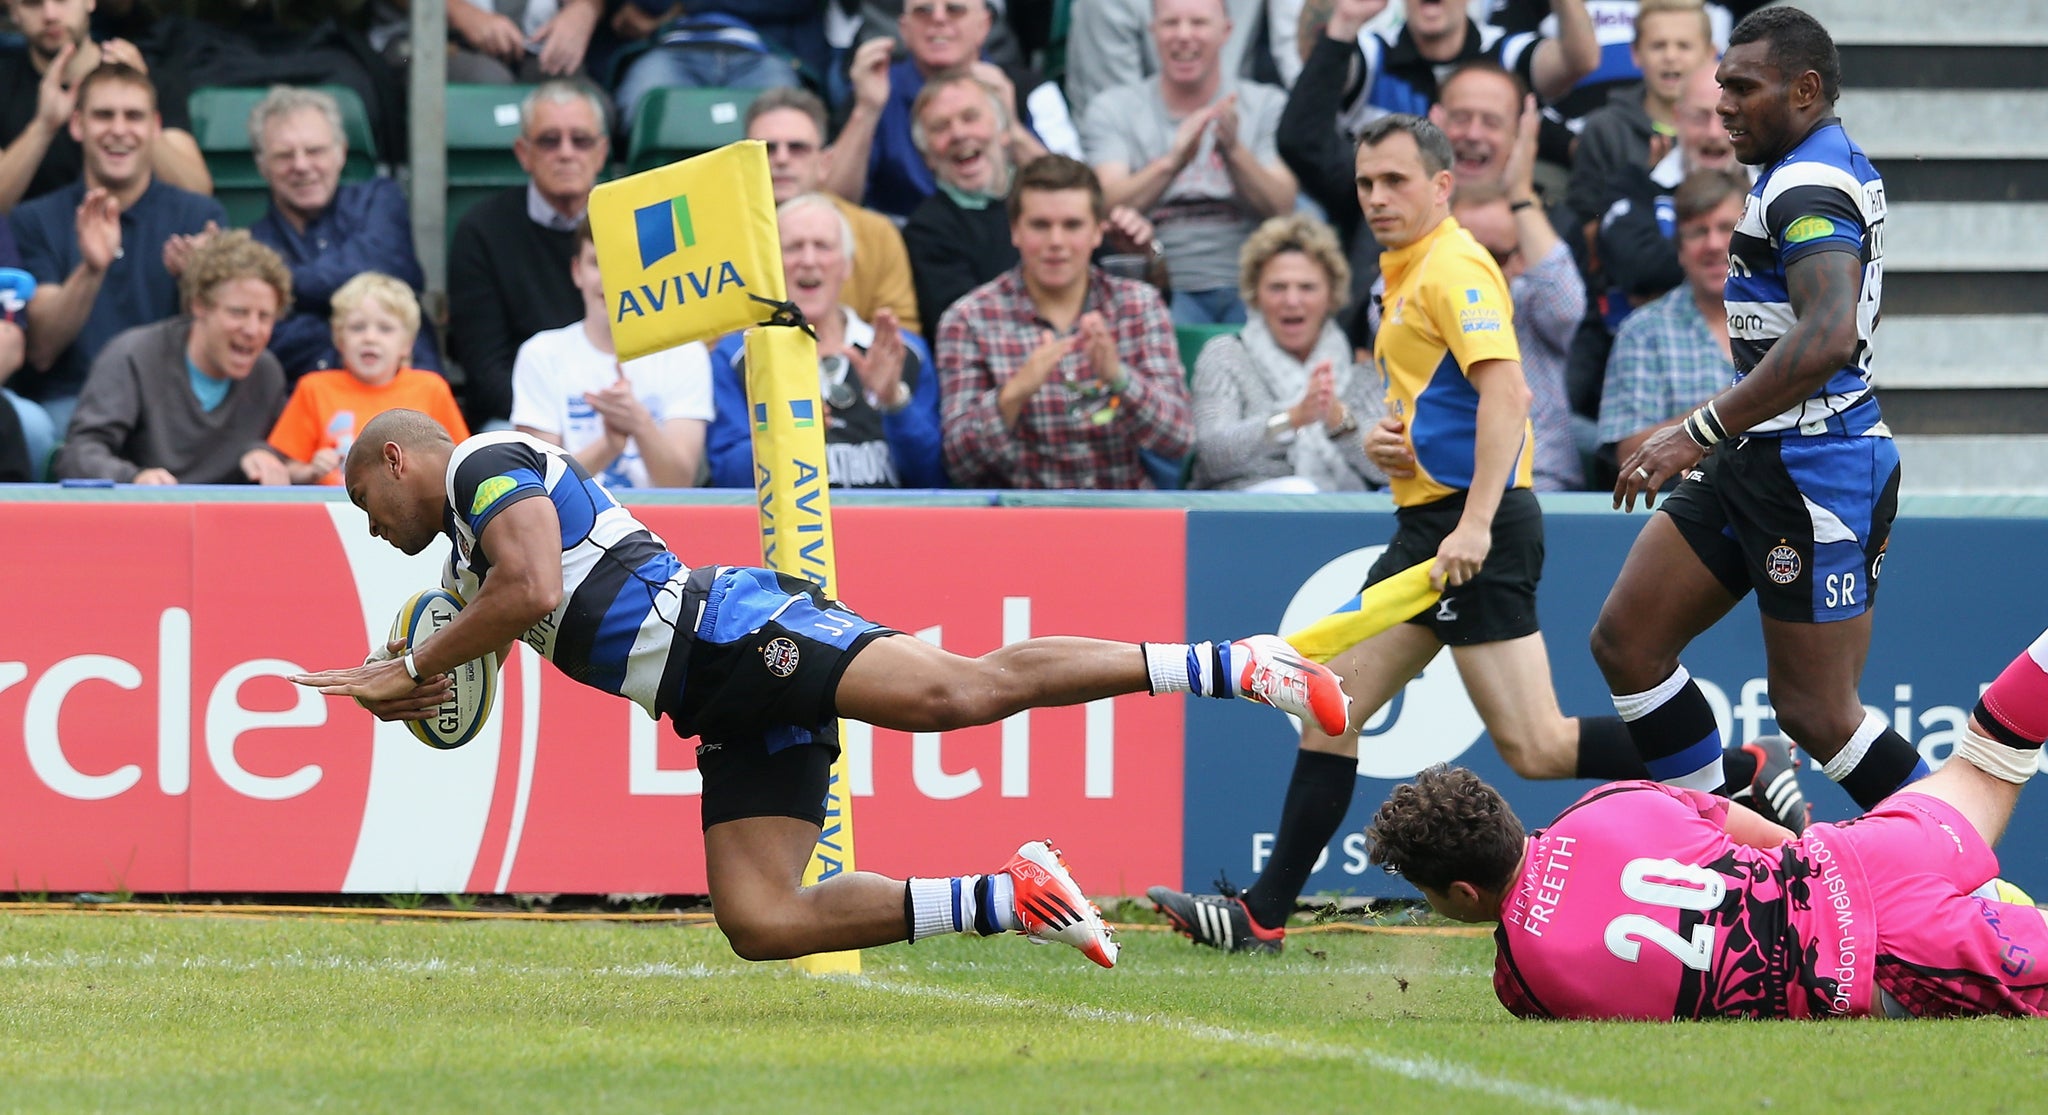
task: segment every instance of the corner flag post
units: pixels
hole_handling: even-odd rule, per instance
[[[623,361],[756,325],[768,308],[786,305],[779,234],[765,144],[747,139],[705,154],[594,187],[588,207],[617,357]],[[745,349],[764,563],[771,569],[805,578],[831,596],[835,586],[822,402],[818,394],[816,342],[803,328],[777,323],[747,330]],[[843,752],[830,771],[824,831],[802,878],[807,886],[854,869],[849,785]],[[860,971],[858,951],[801,958],[797,964],[813,973]]]
[[[829,597],[837,594],[824,435],[825,415],[818,384],[816,342],[800,327],[770,324],[748,330],[745,339],[745,373],[764,564],[770,569],[808,579]],[[823,831],[802,877],[806,887],[854,869],[854,831],[845,754],[843,748],[830,770]],[[856,951],[801,957],[794,963],[812,973],[860,973],[860,954]]]

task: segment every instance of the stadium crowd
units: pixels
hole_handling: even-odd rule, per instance
[[[361,425],[394,406],[430,412],[454,433],[515,428],[564,447],[613,487],[751,484],[738,337],[619,362],[610,337],[585,208],[595,183],[621,174],[637,113],[673,87],[733,89],[747,136],[767,144],[790,295],[817,329],[833,484],[864,487],[1205,488],[1298,492],[1384,488],[1361,434],[1383,416],[1385,387],[1370,353],[1380,321],[1380,254],[1354,188],[1353,137],[1387,113],[1425,114],[1452,140],[1455,214],[1507,279],[1529,392],[1537,490],[1611,487],[1617,459],[1709,397],[1732,376],[1721,290],[1728,240],[1749,182],[1714,111],[1716,46],[1753,0],[1602,2],[1572,0],[731,0],[448,0],[450,82],[508,85],[523,181],[451,214],[446,303],[426,302],[401,166],[408,21],[404,0],[233,5],[205,0],[5,0],[0,42],[0,472],[0,480],[96,480],[126,483],[331,483]],[[210,86],[254,88],[246,154],[268,191],[267,206],[243,222],[211,194],[230,165],[193,106]],[[384,165],[352,175],[351,111]]]

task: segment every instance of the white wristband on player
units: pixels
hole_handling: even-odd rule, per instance
[[[417,685],[423,680],[417,668],[413,652],[409,650],[401,660],[403,669],[411,680]]]
[[[1686,417],[1683,423],[1684,433],[1702,449],[1709,449],[1729,436],[1717,413],[1714,403],[1710,400]]]

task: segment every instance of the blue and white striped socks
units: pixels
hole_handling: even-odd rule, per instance
[[[1673,674],[1651,690],[1642,693],[1613,695],[1613,701],[1652,779],[1709,793],[1717,792],[1724,783],[1722,740],[1713,710],[1682,664]]]
[[[1199,696],[1229,698],[1236,696],[1236,670],[1232,661],[1234,646],[1230,643],[1205,642],[1191,643],[1141,643],[1153,695],[1187,691]]]
[[[967,933],[985,936],[1020,929],[1015,910],[1014,882],[1007,873],[977,874],[946,878],[910,878],[907,883],[906,901],[910,924],[910,942],[946,933]]]

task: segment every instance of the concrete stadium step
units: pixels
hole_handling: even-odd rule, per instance
[[[2041,355],[2048,352],[2048,315],[1955,315],[1901,316],[1886,314],[1878,332],[1875,362],[1880,389],[1934,390],[1941,389],[2048,388],[2048,364]]]
[[[1838,44],[1973,44],[2048,45],[2048,0],[1943,0],[1938,5],[1909,0],[1800,0],[1799,6],[1821,20]]]
[[[2048,493],[2048,435],[1972,436],[1900,436],[1896,439],[1902,463],[1901,494],[1981,494],[1997,492]]]
[[[1982,203],[1968,202],[1918,202],[1891,205],[1885,227],[1885,271],[1953,272],[1958,271],[2005,272],[2035,272],[2048,270],[2048,204],[2017,202]]]
[[[1885,181],[1888,200],[1894,205],[1911,202],[2048,202],[2048,157],[2025,159],[1936,159],[1888,158],[1875,161]],[[2043,137],[2043,154],[2048,156],[2048,137]]]
[[[1886,422],[1897,435],[2033,435],[2048,432],[2048,388],[2007,387],[1993,388],[1947,388],[1922,390],[1886,389],[1881,378],[1879,388]]]
[[[2048,57],[2048,45],[2010,44],[1930,44],[1917,42],[1908,44],[1838,44],[1845,88],[1987,89],[2031,89],[2039,86],[2043,60]]]
[[[1896,317],[1944,315],[2031,314],[2048,305],[2048,271],[1939,273],[1891,269],[1886,274],[1883,307],[1887,323]]]
[[[1837,108],[1850,133],[1882,171],[1886,159],[2040,159],[2048,149],[2048,90],[1881,90],[1845,88]]]

